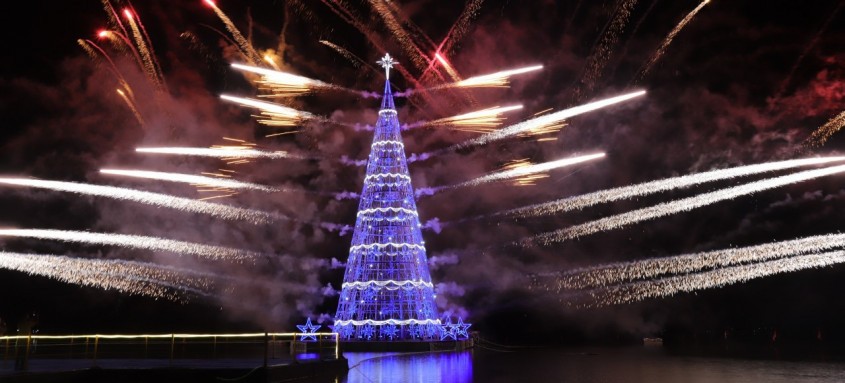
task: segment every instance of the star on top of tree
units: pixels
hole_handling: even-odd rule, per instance
[[[390,53],[386,53],[384,57],[380,59],[380,60],[376,62],[385,69],[385,71],[387,79],[389,79],[389,73],[391,68],[396,64],[398,64],[398,62],[393,59],[389,54]]]

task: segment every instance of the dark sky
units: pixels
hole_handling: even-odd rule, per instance
[[[410,165],[415,187],[455,184],[493,171],[509,161],[525,157],[537,163],[601,149],[608,157],[588,165],[556,171],[533,187],[491,184],[441,193],[418,201],[421,220],[451,221],[593,191],[701,171],[798,157],[802,142],[820,125],[845,110],[845,17],[841,1],[711,1],[679,34],[647,75],[637,82],[636,74],[680,19],[698,5],[698,1],[625,0],[621,1],[485,1],[448,57],[463,77],[540,62],[545,70],[515,78],[512,88],[473,90],[471,103],[466,96],[451,91],[434,100],[399,99],[402,122],[436,118],[496,105],[522,103],[525,109],[507,122],[514,123],[546,108],[559,109],[638,88],[649,91],[643,99],[573,118],[552,143],[515,138]],[[363,169],[339,164],[336,157],[366,158],[371,133],[336,125],[308,126],[303,133],[268,140],[246,111],[218,101],[220,92],[253,96],[257,91],[226,63],[238,60],[231,45],[212,29],[226,30],[210,9],[199,2],[146,1],[133,4],[151,37],[170,91],[160,96],[125,53],[106,48],[136,92],[146,125],[140,126],[114,92],[117,82],[105,63],[90,60],[75,42],[80,38],[92,39],[108,23],[102,5],[96,0],[58,2],[37,0],[2,4],[4,60],[0,61],[1,174],[124,186],[196,198],[193,187],[102,177],[96,170],[107,166],[199,174],[219,167],[216,161],[185,158],[153,158],[135,155],[132,148],[144,145],[209,146],[225,136],[257,141],[264,148],[319,153],[325,159],[313,161],[261,161],[239,168],[240,179],[310,191],[360,191]],[[842,266],[785,274],[726,287],[601,309],[567,309],[558,298],[526,290],[526,274],[779,241],[840,231],[845,197],[839,175],[737,198],[693,211],[552,245],[522,249],[505,245],[524,237],[666,201],[743,183],[750,179],[720,182],[543,218],[475,220],[424,233],[430,257],[438,261],[432,272],[444,310],[467,315],[482,329],[502,338],[512,338],[514,324],[521,323],[520,333],[586,337],[651,334],[669,328],[833,328],[845,318],[839,283],[845,272]],[[149,261],[229,276],[218,285],[215,298],[198,298],[183,304],[75,286],[17,272],[0,271],[0,316],[12,322],[29,310],[39,310],[44,331],[191,330],[245,328],[288,329],[305,315],[333,314],[337,298],[324,292],[339,288],[343,270],[329,267],[330,259],[345,260],[350,237],[304,224],[255,225],[229,222],[130,203],[35,190],[0,188],[0,225],[5,226],[96,231],[148,235],[228,246],[280,255],[280,260],[259,265],[229,265],[149,252],[28,240],[2,239],[6,251]],[[219,5],[243,32],[251,25],[255,48],[277,52],[285,70],[355,89],[380,90],[383,80],[377,73],[356,66],[318,41],[328,39],[373,64],[387,49],[414,75],[420,75],[395,37],[367,4],[351,1],[355,16],[369,33],[364,35],[318,0],[245,2],[219,1]],[[353,224],[356,204],[303,192],[245,193],[220,202],[292,215],[305,220]],[[326,92],[290,101],[292,106],[347,123],[374,124],[378,100]],[[465,7],[459,2],[399,1],[402,12],[438,44]],[[405,133],[407,154],[435,150],[476,136],[444,129],[422,129]],[[841,152],[845,139],[835,134],[826,144],[803,155]],[[624,24],[610,21],[628,6],[632,12]],[[411,85],[397,74],[394,84],[401,90]],[[232,289],[233,279],[256,282]],[[194,44],[179,36],[185,31],[196,37]]]

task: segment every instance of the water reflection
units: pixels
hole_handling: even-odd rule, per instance
[[[472,383],[472,354],[470,350],[461,352],[413,353],[409,354],[385,353],[361,353],[345,352],[344,356],[349,360],[350,371],[342,382],[351,383],[390,382],[421,383]]]

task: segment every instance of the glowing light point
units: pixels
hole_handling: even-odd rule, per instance
[[[97,33],[98,38],[105,38],[109,36],[110,35],[110,31],[106,30],[102,30]]]
[[[310,340],[317,341],[315,332],[323,326],[321,325],[316,325],[312,324],[310,317],[308,317],[305,325],[295,325],[302,333],[299,340],[304,341]]]
[[[211,7],[216,7],[216,3],[212,0],[204,0],[204,3]]]
[[[398,63],[388,54],[390,53],[386,53],[384,57],[380,60],[377,63],[385,69],[386,77],[388,81],[389,79],[389,73],[393,66]]]
[[[129,19],[133,19],[133,16],[131,11],[127,8],[126,7],[123,11],[124,15]]]

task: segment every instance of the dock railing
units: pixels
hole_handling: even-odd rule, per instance
[[[2,370],[27,370],[33,362],[41,364],[60,361],[65,364],[69,363],[78,368],[109,366],[133,365],[140,367],[174,367],[182,365],[251,365],[255,367],[322,360],[339,359],[340,353],[338,333],[267,333],[214,334],[189,334],[183,333],[161,334],[113,334],[0,336],[0,346],[3,350]],[[312,335],[315,339],[301,340],[302,335]]]

